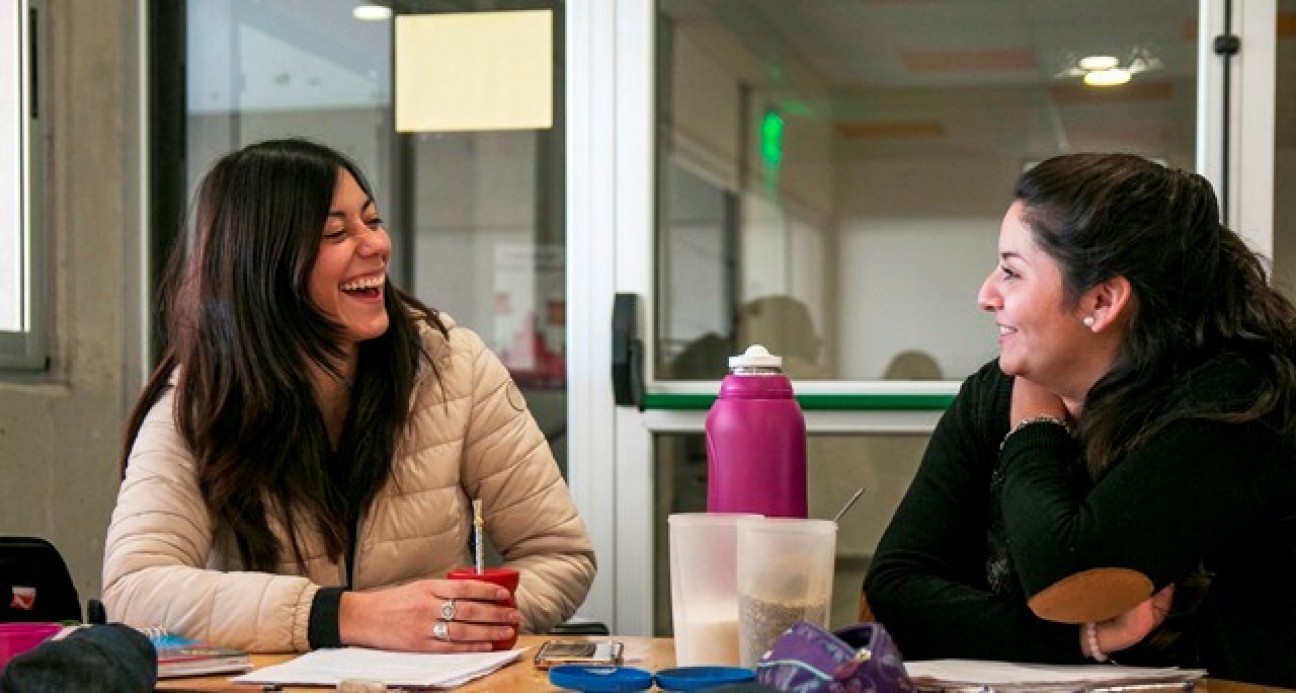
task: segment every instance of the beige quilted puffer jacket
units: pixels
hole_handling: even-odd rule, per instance
[[[413,392],[413,413],[391,479],[376,497],[361,521],[353,575],[355,590],[442,576],[449,568],[470,564],[471,498],[482,498],[486,533],[506,563],[522,573],[516,596],[525,631],[542,632],[572,615],[585,597],[596,571],[592,544],[549,448],[506,369],[479,337],[442,314],[450,337],[426,327],[421,330],[425,346],[440,367],[439,380],[425,365]],[[262,653],[309,650],[307,630],[312,599],[319,587],[344,585],[346,568],[328,559],[317,536],[302,528],[306,567],[303,573],[289,551],[275,573],[239,572],[238,554],[226,555],[213,543],[212,524],[196,484],[194,461],[174,423],[172,390],[151,409],[134,444],[107,535],[103,572],[104,600],[110,619],[138,626],[161,626],[188,636]]]

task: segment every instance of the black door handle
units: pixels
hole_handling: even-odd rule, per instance
[[[643,371],[643,345],[639,335],[639,295],[629,293],[617,293],[614,299],[612,322],[613,333],[612,342],[612,379],[615,404],[620,405],[633,405],[642,409],[644,388]]]

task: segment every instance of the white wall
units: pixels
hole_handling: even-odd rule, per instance
[[[1018,162],[981,158],[956,159],[915,157],[903,159],[857,159],[841,163],[837,190],[840,204],[836,260],[838,264],[837,294],[841,306],[837,347],[840,377],[848,379],[880,379],[894,355],[903,350],[920,349],[935,358],[944,379],[959,380],[997,353],[992,322],[976,308],[976,294],[981,283],[995,265],[999,224],[1010,199],[1012,185],[1020,170]]]
[[[849,379],[879,379],[896,354],[916,348],[934,357],[945,379],[959,379],[993,356],[995,334],[991,320],[976,310],[975,292],[991,266],[998,220],[990,217],[959,219],[912,219],[860,218],[844,224],[839,258],[843,265],[840,282],[844,307],[841,326],[842,377]],[[985,263],[974,262],[979,256],[990,260]]]
[[[1274,284],[1290,298],[1296,301],[1296,196],[1279,192],[1283,190],[1291,190],[1296,180],[1296,147],[1280,147],[1275,152],[1274,240],[1273,277]],[[1287,137],[1295,137],[1295,132]],[[1288,114],[1289,118],[1296,114]]]

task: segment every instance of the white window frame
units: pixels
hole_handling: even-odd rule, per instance
[[[1276,0],[1250,0],[1246,2],[1226,3],[1201,0],[1199,15],[1199,73],[1198,114],[1202,121],[1197,130],[1197,171],[1211,181],[1219,195],[1229,196],[1227,226],[1239,233],[1253,249],[1269,259],[1274,257],[1273,218],[1275,179],[1276,59]],[[1230,125],[1226,134],[1220,101],[1224,86],[1224,61],[1210,49],[1215,36],[1223,35],[1230,24],[1231,33],[1242,38],[1242,47],[1232,59],[1232,76],[1229,81],[1227,98]],[[1230,160],[1224,161],[1220,153],[1227,150]],[[1226,17],[1227,9],[1232,9],[1232,18]]]
[[[10,268],[0,268],[0,301],[11,302],[6,308],[16,308],[17,323],[0,324],[0,371],[39,371],[47,368],[47,329],[45,244],[41,210],[35,188],[41,177],[42,162],[33,143],[40,141],[39,114],[32,107],[40,102],[33,68],[37,63],[35,33],[40,34],[39,0],[16,0],[0,8],[0,110],[0,147],[14,155],[0,159],[0,231],[0,245],[17,252],[18,277],[8,276]]]

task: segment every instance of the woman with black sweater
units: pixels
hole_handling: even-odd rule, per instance
[[[1267,283],[1262,261],[1221,221],[1215,196],[1205,178],[1126,154],[1081,154],[1051,158],[1022,175],[1000,230],[998,265],[979,290],[978,303],[996,322],[1001,356],[970,377],[936,428],[915,479],[885,534],[864,585],[870,605],[908,658],[979,658],[1061,663],[1105,661],[1202,667],[1215,677],[1296,688],[1296,309]]]

